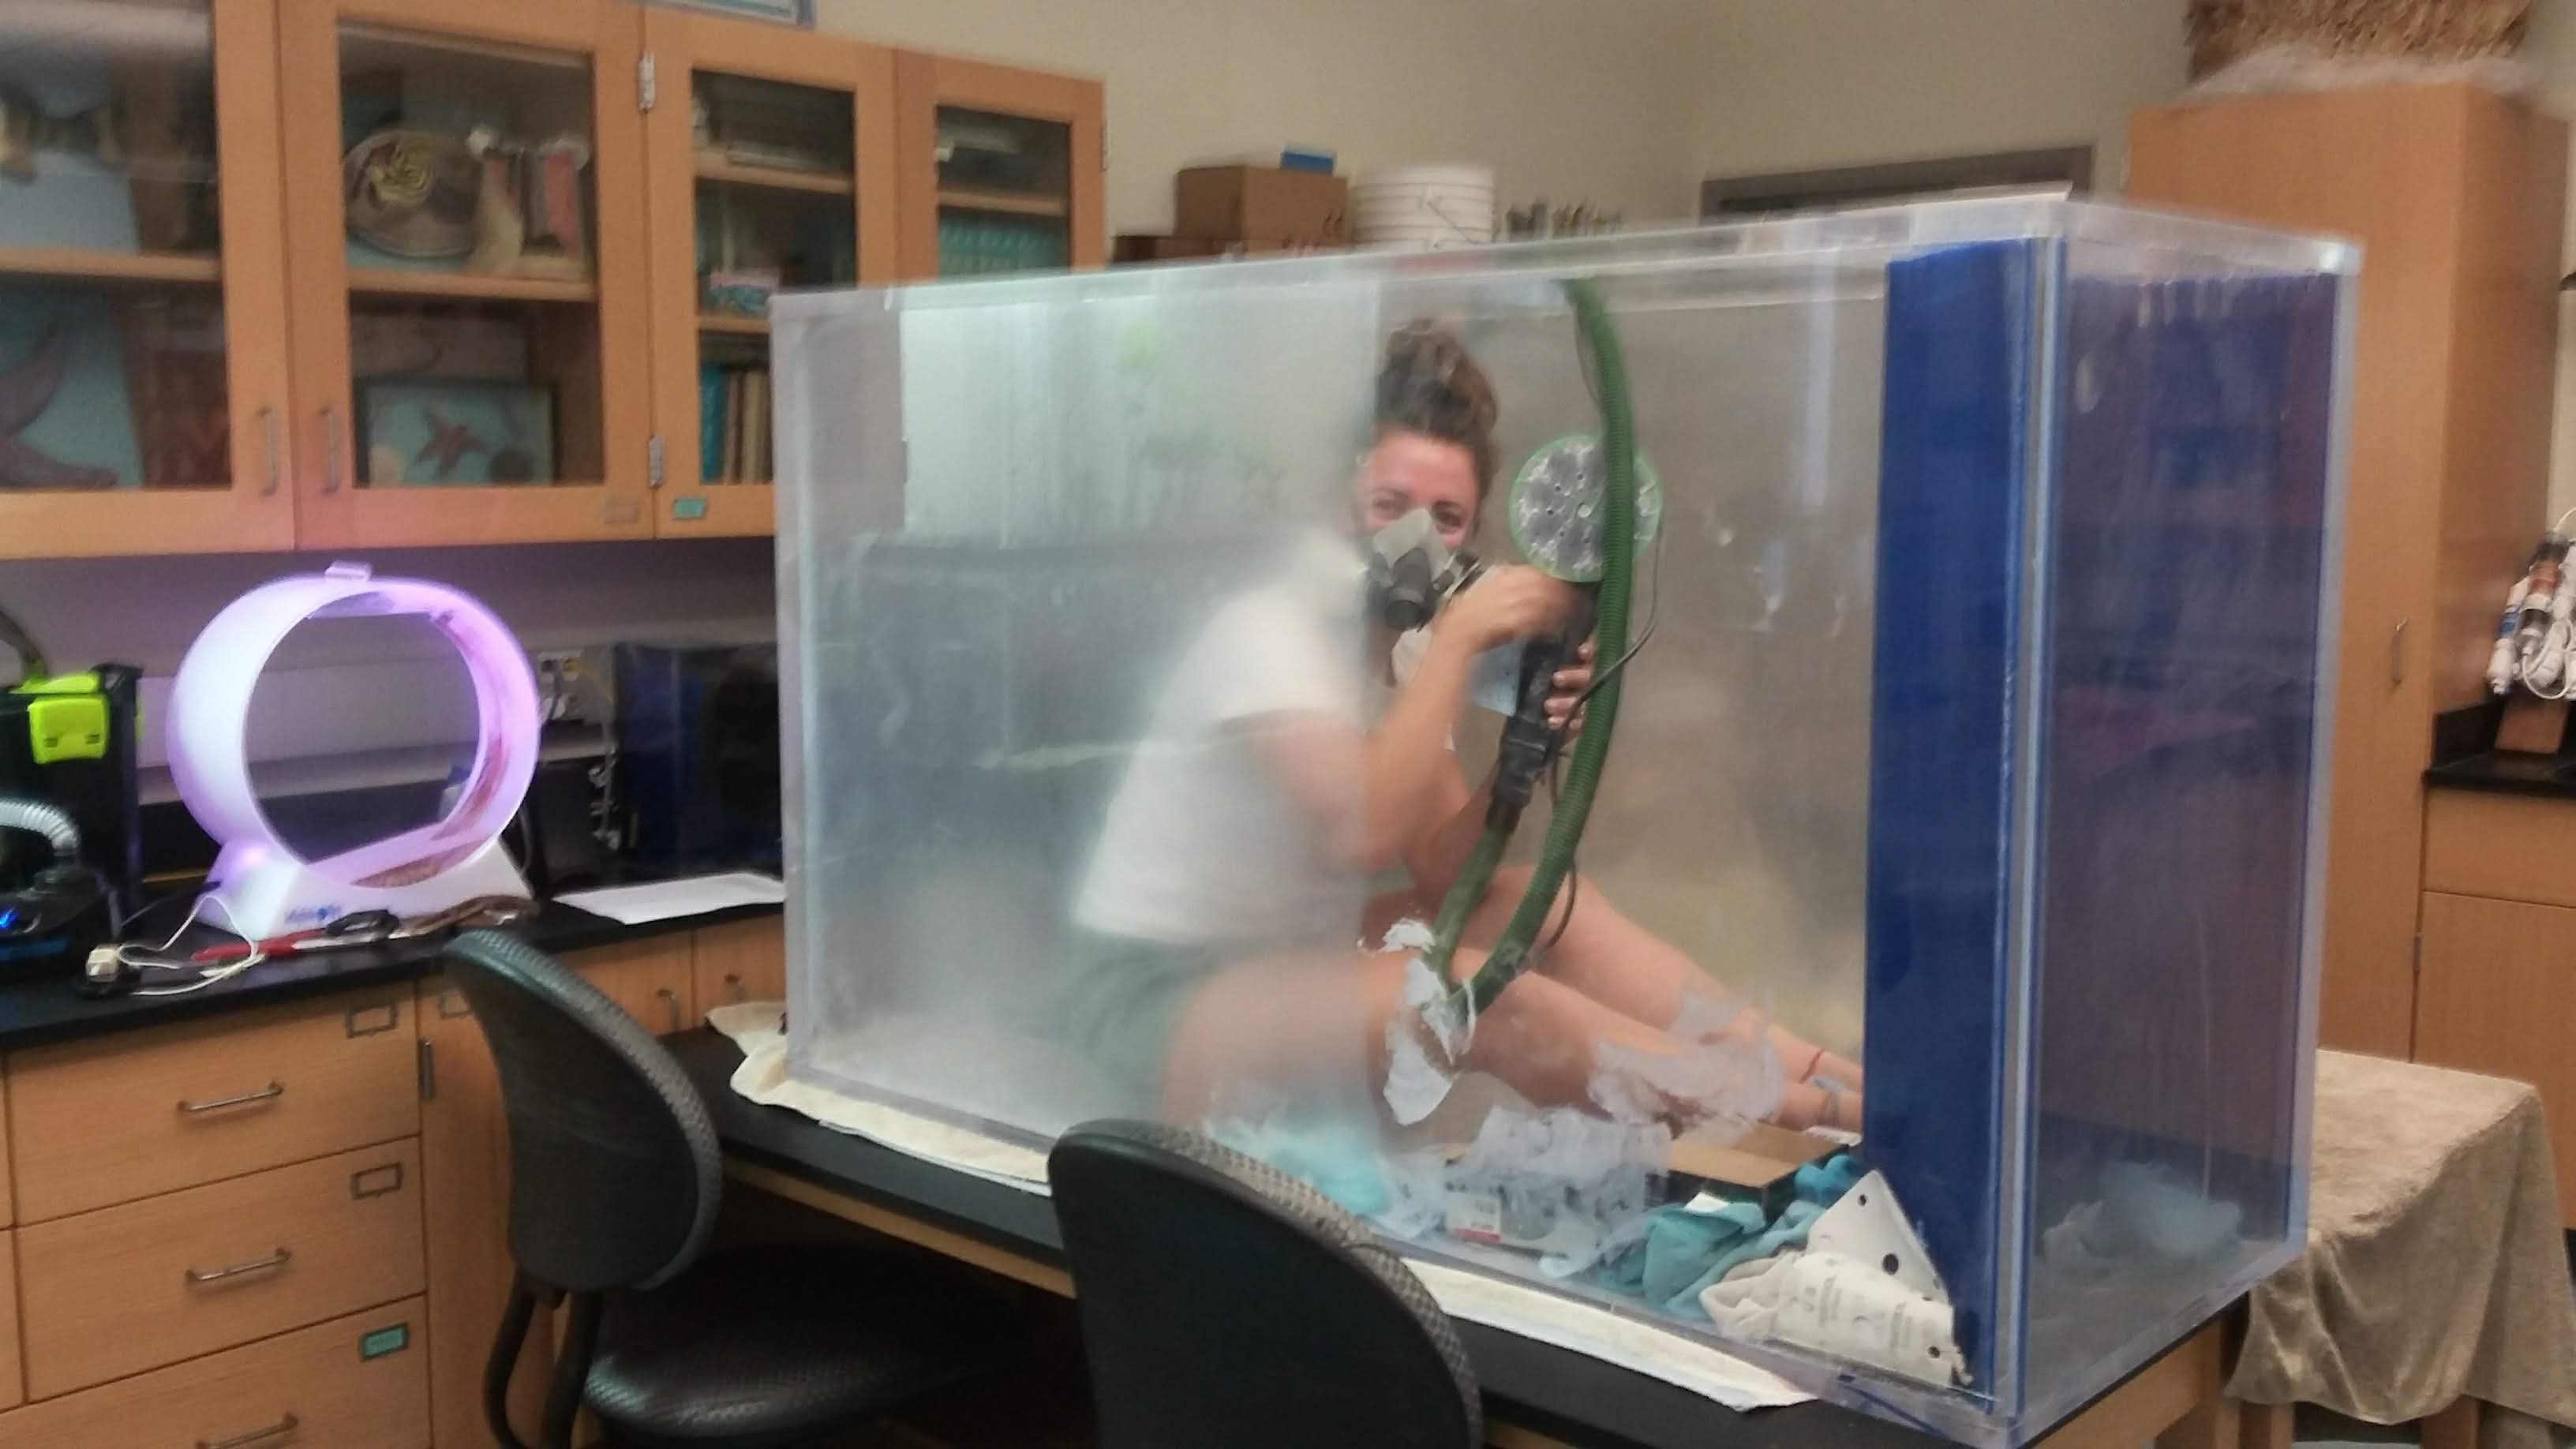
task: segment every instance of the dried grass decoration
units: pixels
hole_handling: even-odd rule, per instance
[[[2520,46],[2533,0],[2191,0],[2188,25],[2194,79],[2203,77],[2256,50],[2275,45],[2302,44],[2333,55],[2406,56],[2450,60],[2510,54]]]

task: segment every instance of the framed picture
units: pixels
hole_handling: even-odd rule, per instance
[[[553,390],[525,383],[472,381],[444,378],[400,377],[359,380],[356,386],[356,429],[363,481],[369,486],[494,486],[548,484],[555,480],[557,433]]]

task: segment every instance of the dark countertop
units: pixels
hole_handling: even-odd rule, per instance
[[[1920,1449],[1946,1441],[1821,1402],[1743,1415],[1697,1394],[1587,1355],[1562,1350],[1508,1331],[1462,1322],[1455,1325],[1479,1379],[1509,1421],[1574,1445],[1626,1449]],[[880,1205],[1015,1254],[1061,1266],[1061,1240],[1048,1198],[893,1151],[863,1138],[830,1130],[785,1109],[759,1106],[732,1093],[728,1080],[742,1056],[728,1039],[703,1028],[665,1040],[706,1101],[727,1153]]]
[[[2424,775],[2428,786],[2571,800],[2576,800],[2576,762],[2557,756],[2484,751],[2430,767]]]
[[[0,1051],[190,1020],[375,984],[410,981],[436,971],[443,943],[427,939],[386,945],[353,947],[268,962],[221,983],[177,996],[84,998],[75,991],[73,969],[59,965],[0,976]],[[570,952],[779,913],[776,906],[750,906],[631,927],[572,907],[549,903],[532,919],[511,928],[548,952]],[[187,978],[173,975],[164,984],[179,984]]]

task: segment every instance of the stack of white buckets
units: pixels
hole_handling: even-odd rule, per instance
[[[1351,189],[1351,221],[1353,242],[1363,245],[1399,245],[1434,248],[1491,243],[1496,231],[1496,172],[1490,167],[1452,165],[1405,167],[1369,173],[1355,180]]]

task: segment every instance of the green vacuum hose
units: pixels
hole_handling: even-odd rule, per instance
[[[1575,279],[1562,283],[1593,365],[1606,473],[1603,570],[1595,602],[1595,659],[1610,662],[1594,686],[1531,882],[1481,970],[1450,994],[1468,1024],[1487,1009],[1529,964],[1531,948],[1568,876],[1606,762],[1621,695],[1620,665],[1625,662],[1635,554],[1637,457],[1633,413],[1618,332],[1595,280]],[[1443,902],[1427,961],[1437,980],[1445,981],[1467,920],[1488,889],[1516,820],[1488,823]]]

